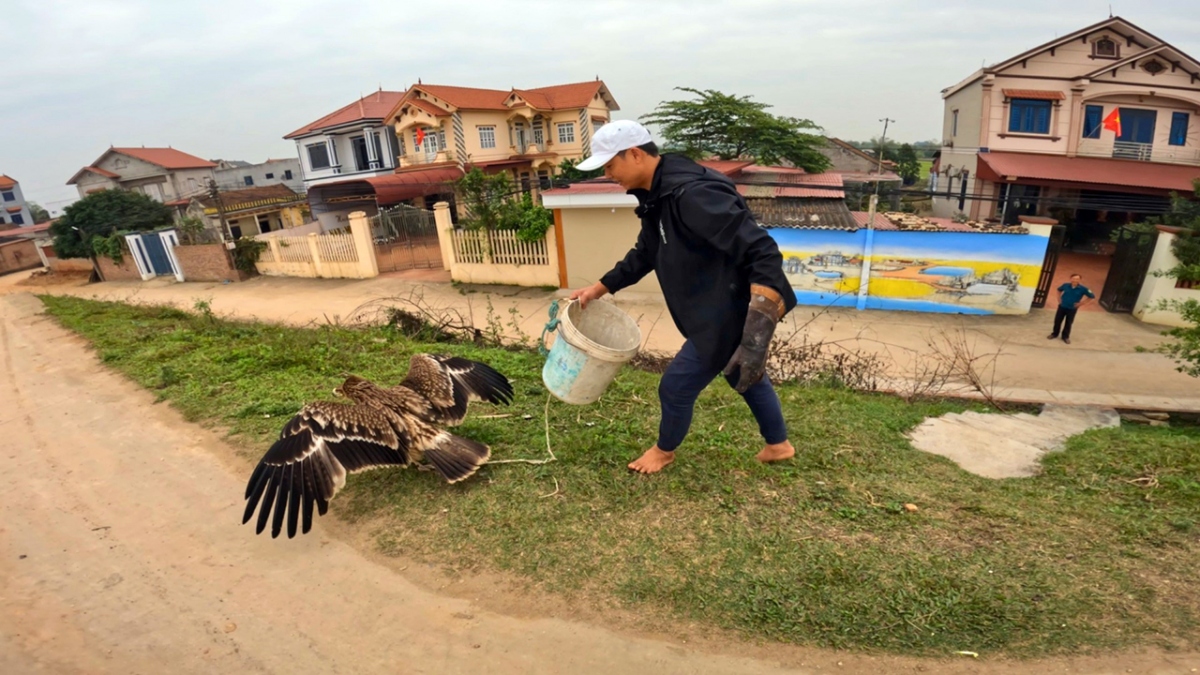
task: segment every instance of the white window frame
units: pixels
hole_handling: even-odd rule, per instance
[[[496,129],[495,125],[481,125],[477,127],[479,135],[480,148],[485,149],[494,149],[497,147],[496,142]],[[490,140],[488,137],[490,134]]]
[[[576,142],[575,126],[575,122],[560,122],[556,125],[558,140],[559,144],[568,144]]]

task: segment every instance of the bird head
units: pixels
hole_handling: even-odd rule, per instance
[[[345,397],[357,401],[361,399],[363,395],[368,393],[375,386],[365,379],[355,375],[348,375],[343,383],[334,389],[334,395],[341,397]]]

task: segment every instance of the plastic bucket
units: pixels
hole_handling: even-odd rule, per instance
[[[631,360],[637,353],[641,342],[640,330],[635,320],[609,302],[592,301],[584,311],[576,301],[571,301],[560,318],[554,319],[554,309],[551,310],[552,320],[547,329],[552,330],[557,326],[558,334],[548,355],[542,374],[544,384],[555,397],[568,404],[585,405],[598,400],[624,364]]]

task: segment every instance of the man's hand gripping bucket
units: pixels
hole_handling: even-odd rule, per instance
[[[540,352],[547,357],[542,374],[544,384],[555,397],[566,403],[585,406],[598,400],[624,364],[630,361],[637,353],[641,343],[641,334],[637,322],[610,302],[594,300],[584,310],[577,301],[569,301],[560,316],[559,300],[550,305],[550,320],[546,325],[541,338]],[[552,347],[547,351],[545,346],[547,334],[558,331]]]

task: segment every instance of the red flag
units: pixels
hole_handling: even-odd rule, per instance
[[[416,143],[419,147],[423,142],[425,133],[422,127],[418,127],[416,131]]]
[[[1111,130],[1119,137],[1121,136],[1121,122],[1119,110],[1117,106],[1103,121],[1103,128]]]

